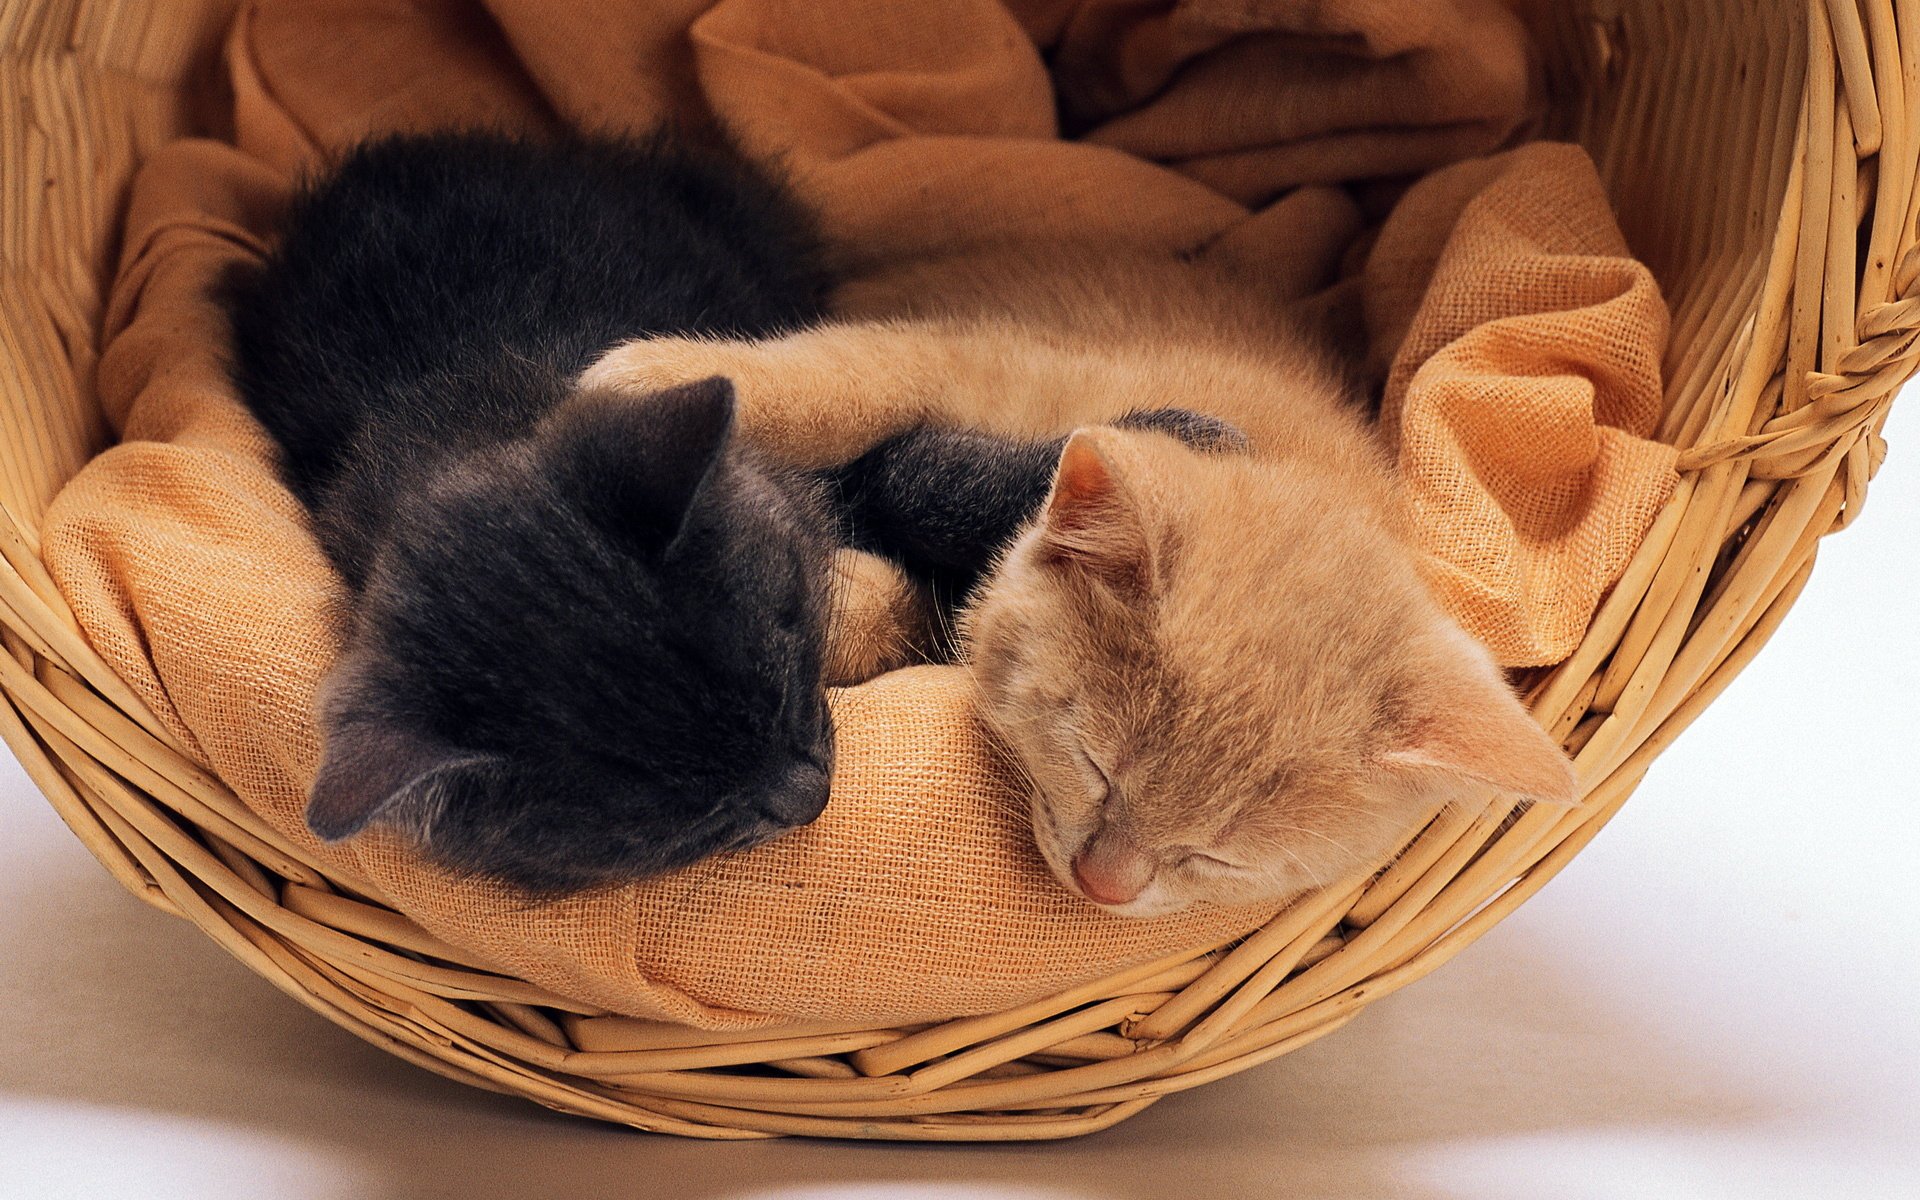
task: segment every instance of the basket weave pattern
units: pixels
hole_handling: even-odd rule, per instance
[[[1682,449],[1683,481],[1573,656],[1534,684],[1532,710],[1574,752],[1588,803],[1574,812],[1493,809],[1444,814],[1385,872],[1353,892],[1304,901],[1234,947],[1203,947],[1009,1011],[920,1028],[812,1027],[722,1035],[609,1016],[485,969],[383,905],[361,882],[328,876],[183,755],[159,722],[88,646],[39,559],[36,528],[50,498],[105,438],[90,384],[99,311],[127,180],[144,154],[197,128],[229,3],[5,0],[0,8],[0,348],[0,692],[0,733],[82,842],[138,897],[190,920],[278,987],[368,1040],[448,1076],[573,1112],[660,1131],[719,1138],[787,1133],[926,1140],[1060,1137],[1108,1127],[1165,1095],[1247,1068],[1336,1030],[1369,1002],[1437,968],[1542,886],[1620,807],[1654,759],[1762,647],[1806,581],[1819,538],[1855,518],[1885,447],[1877,434],[1895,389],[1920,363],[1920,253],[1914,234],[1920,149],[1920,32],[1890,0],[1747,3],[1602,0],[1538,7],[1553,134],[1583,142],[1598,161],[1632,246],[1659,276],[1675,312],[1663,438]]]

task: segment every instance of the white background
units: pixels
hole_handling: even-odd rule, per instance
[[[196,931],[126,896],[72,839],[10,759],[0,759],[0,1197],[249,1198],[579,1197],[822,1198],[1458,1197],[1469,1200],[1607,1197],[1920,1198],[1920,818],[1915,755],[1920,677],[1920,398],[1906,399],[1886,431],[1893,448],[1859,524],[1825,543],[1809,589],[1764,654],[1656,767],[1624,811],[1542,894],[1439,973],[1373,1006],[1346,1030],[1265,1067],[1163,1102],[1114,1130],[1072,1143],[942,1148],[826,1143],[701,1144],[607,1128],[443,1081],[338,1031],[244,970]]]

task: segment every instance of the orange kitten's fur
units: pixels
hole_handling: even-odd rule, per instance
[[[844,547],[833,555],[829,574],[829,623],[823,680],[829,688],[861,683],[887,671],[926,661],[938,639],[933,623],[937,611],[928,590],[887,559]]]
[[[667,339],[619,346],[586,374],[588,384],[648,391],[717,373],[733,378],[744,428],[775,452],[805,466],[830,466],[920,423],[964,425],[1012,435],[1053,435],[1143,408],[1184,407],[1229,419],[1250,436],[1253,455],[1204,455],[1160,434],[1084,427],[1068,442],[1046,510],[1015,543],[964,615],[963,628],[984,716],[1032,779],[1035,840],[1061,882],[1116,912],[1148,916],[1199,902],[1246,903],[1283,898],[1381,861],[1439,806],[1474,787],[1563,804],[1576,799],[1571,766],[1516,700],[1488,655],[1442,613],[1419,578],[1387,461],[1335,372],[1256,291],[1200,266],[1053,253],[926,265],[849,289],[842,308],[875,316],[755,344]]]

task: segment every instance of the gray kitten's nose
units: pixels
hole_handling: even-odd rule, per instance
[[[830,774],[826,768],[811,761],[800,761],[790,765],[769,790],[762,804],[763,810],[773,819],[786,826],[804,825],[816,819],[827,805],[830,789]]]

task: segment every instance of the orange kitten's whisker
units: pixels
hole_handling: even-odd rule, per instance
[[[1344,852],[1350,849],[1346,844],[1320,831],[1297,825],[1290,825],[1281,827],[1282,832],[1299,834],[1316,838],[1327,843]]]

